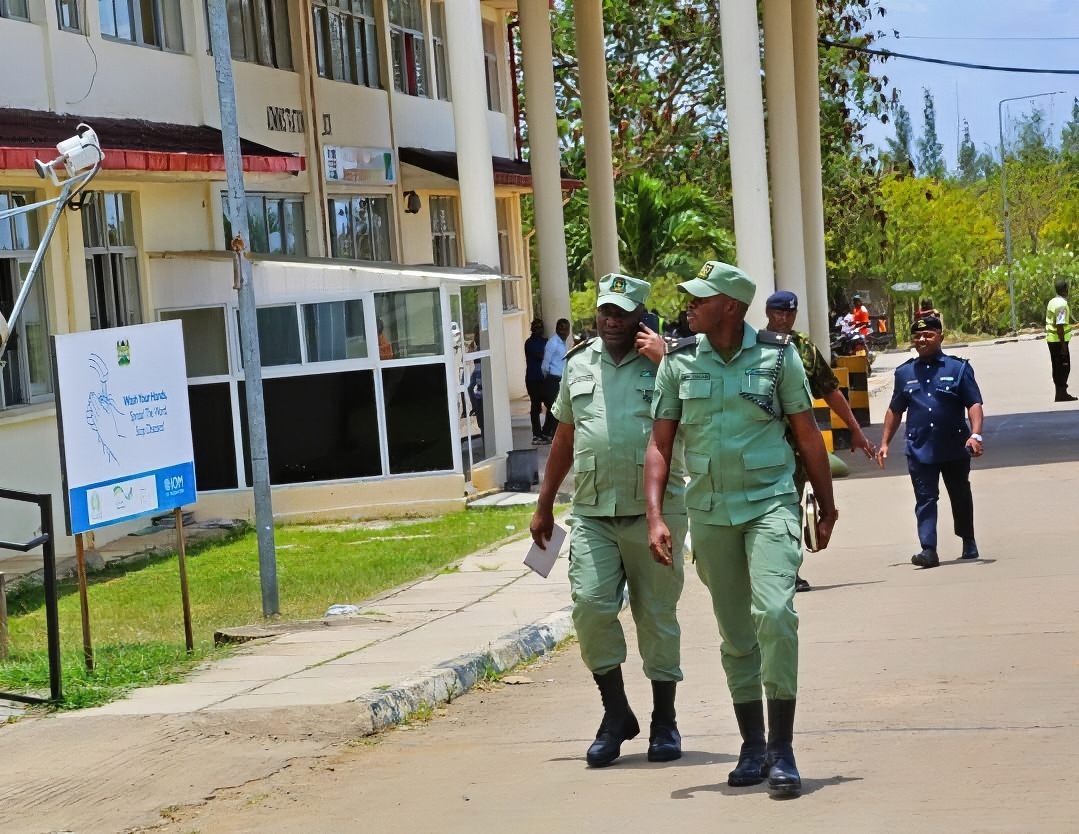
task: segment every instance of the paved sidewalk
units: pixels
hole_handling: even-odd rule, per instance
[[[453,658],[482,651],[513,632],[546,619],[569,603],[566,558],[561,558],[546,581],[521,564],[531,541],[524,537],[492,552],[467,557],[457,568],[364,602],[359,617],[318,620],[280,635],[243,646],[234,656],[204,665],[182,683],[138,689],[127,698],[81,714],[86,715],[141,715],[297,707],[348,703],[387,690]]]

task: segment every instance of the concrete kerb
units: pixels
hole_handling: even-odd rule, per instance
[[[411,679],[378,693],[362,696],[355,701],[363,713],[356,717],[364,735],[370,735],[405,722],[418,711],[433,708],[463,695],[491,672],[500,674],[536,657],[545,655],[574,633],[571,616],[571,608],[567,607],[545,619],[507,635],[491,644],[486,650],[467,654],[439,664]]]

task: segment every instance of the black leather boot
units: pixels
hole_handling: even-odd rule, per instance
[[[939,566],[939,558],[935,549],[926,547],[919,553],[912,556],[911,562],[916,566],[924,568],[931,568]]]
[[[769,772],[765,764],[766,748],[764,706],[761,700],[733,705],[743,743],[741,747],[737,766],[728,775],[728,785],[735,787],[744,787],[760,784]]]
[[[768,699],[768,713],[769,733],[767,746],[768,780],[768,789],[773,796],[781,798],[800,796],[802,785],[792,749],[793,730],[796,700],[776,700]]]
[[[975,539],[972,538],[963,540],[963,546],[961,558],[967,560],[976,560],[980,558],[980,554]]]
[[[629,706],[620,667],[602,675],[592,674],[599,688],[604,708],[604,714],[594,742],[587,751],[586,760],[590,767],[604,767],[613,763],[620,756],[620,746],[622,742],[636,737],[640,731],[638,722]]]
[[[652,681],[653,701],[653,709],[650,728],[650,737],[647,758],[649,762],[667,762],[681,758],[681,739],[676,722],[675,700],[677,681]]]

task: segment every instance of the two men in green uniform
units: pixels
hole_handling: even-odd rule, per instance
[[[655,562],[649,548],[643,480],[645,452],[653,422],[651,412],[658,364],[663,355],[663,339],[639,327],[650,288],[647,282],[621,275],[607,275],[599,283],[596,321],[598,336],[568,352],[553,416],[559,420],[530,532],[540,547],[550,539],[553,523],[553,505],[558,488],[572,467],[574,474],[570,570],[574,620],[584,662],[593,674],[601,695],[605,714],[586,758],[591,767],[609,766],[620,754],[621,743],[637,736],[640,728],[626,697],[621,668],[626,658],[626,641],[618,618],[627,584],[645,673],[652,683],[653,707],[648,754],[649,761],[669,761],[681,757],[681,741],[675,718],[675,692],[682,675],[680,667],[680,631],[675,612],[683,585],[683,550],[687,525],[684,502],[685,482],[680,453],[673,451],[663,494],[672,558],[666,565]]]
[[[697,339],[667,355],[659,369],[652,405],[654,424],[646,455],[645,482],[649,543],[656,561],[668,566],[680,561],[681,531],[671,529],[667,498],[678,439],[682,441],[690,480],[685,494],[698,574],[710,592],[722,640],[723,663],[743,743],[737,765],[727,779],[731,786],[755,785],[768,778],[770,791],[777,796],[798,796],[802,787],[792,748],[797,687],[798,617],[793,608],[796,575],[801,563],[801,522],[794,476],[796,458],[785,436],[789,425],[819,503],[818,546],[826,546],[837,518],[826,449],[812,413],[810,394],[803,365],[788,336],[754,329],[744,319],[757,287],[751,278],[736,267],[709,261],[696,278],[678,286],[689,295],[688,322]],[[767,739],[762,688],[768,711]]]

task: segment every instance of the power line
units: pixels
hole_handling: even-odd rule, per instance
[[[818,41],[822,46],[838,48],[849,51],[889,58],[895,58],[942,65],[981,70],[1032,74],[1079,75],[1079,69],[1035,68],[977,64],[894,52],[889,50],[874,49],[847,43],[842,43],[819,37]]]
[[[964,41],[1079,41],[1079,36],[1039,37],[997,36],[933,36],[901,35],[897,34],[896,39],[923,40]]]

